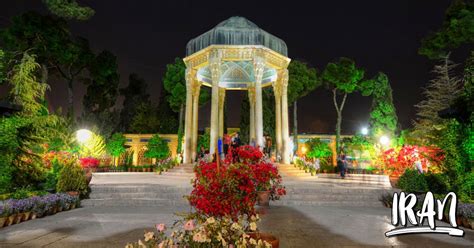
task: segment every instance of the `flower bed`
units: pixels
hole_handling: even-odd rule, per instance
[[[218,163],[201,159],[194,169],[196,175],[192,182],[193,189],[188,199],[194,210],[186,215],[174,225],[170,234],[166,234],[164,224],[157,225],[157,232],[145,232],[144,239],[137,242],[128,244],[127,247],[240,247],[278,247],[278,239],[272,235],[259,233],[257,229],[258,216],[255,207],[257,196],[260,201],[259,191],[266,192],[267,199],[276,200],[287,193],[282,184],[282,179],[274,165],[262,160],[263,154],[258,149],[248,146],[244,146],[235,151],[240,157],[227,156],[224,162]]]
[[[49,194],[42,196],[36,196],[18,200],[12,199],[4,201],[4,205],[0,207],[0,228],[32,219],[39,218],[47,215],[51,215],[61,211],[64,211],[76,208],[79,204],[79,196],[73,196],[63,193],[58,193],[56,194]]]

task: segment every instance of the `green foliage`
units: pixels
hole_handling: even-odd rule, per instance
[[[89,157],[98,158],[104,155],[106,151],[106,147],[105,145],[104,138],[96,133],[92,132],[91,138],[85,142],[84,143],[78,144],[78,149],[77,151],[80,157]]]
[[[325,159],[332,157],[333,153],[331,148],[330,148],[328,144],[322,141],[318,138],[313,138],[307,141],[306,140],[306,145],[308,148],[307,157],[310,158],[318,158],[322,159],[323,158],[327,158]]]
[[[69,19],[74,19],[82,21],[87,20],[93,16],[95,12],[92,8],[84,6],[80,6],[75,0],[43,0],[49,11],[54,14],[62,18]]]
[[[126,132],[130,131],[130,126],[136,112],[140,104],[146,104],[151,105],[147,88],[146,82],[136,74],[134,73],[129,75],[129,83],[127,87],[119,90],[120,95],[124,97],[123,107],[120,113],[120,129],[122,132]]]
[[[158,132],[164,134],[169,134],[178,133],[179,125],[178,121],[179,116],[177,116],[181,113],[177,113],[173,111],[169,105],[168,100],[169,93],[168,93],[164,90],[162,90],[160,94],[160,98],[159,100],[158,107],[159,125]]]
[[[157,133],[159,126],[159,121],[156,109],[149,103],[142,102],[136,107],[135,114],[130,124],[129,131],[133,133],[137,133],[141,134],[146,133]]]
[[[466,202],[474,202],[474,172],[470,171],[472,172],[468,172],[464,177],[462,181],[462,184],[460,188],[459,195],[461,201]]]
[[[209,132],[205,132],[204,134],[200,135],[199,135],[197,143],[198,143],[197,151],[198,151],[199,153],[201,145],[205,150],[209,150],[210,148],[210,136]]]
[[[377,138],[383,135],[389,135],[390,137],[394,137],[397,126],[398,119],[393,101],[392,90],[386,74],[379,72],[374,79],[365,81],[360,84],[361,93],[365,96],[371,95],[373,99],[372,104],[369,122],[370,124],[370,130],[373,137]]]
[[[444,194],[448,193],[450,187],[449,182],[449,180],[445,174],[439,174],[428,172],[430,173],[424,174],[425,178],[426,181],[430,191],[436,194]]]
[[[417,170],[409,169],[407,169],[400,177],[397,184],[397,187],[401,189],[402,191],[412,193],[416,193],[425,192],[429,190],[428,185],[424,175],[419,173]]]
[[[164,140],[157,134],[155,134],[149,141],[147,145],[147,151],[143,155],[147,158],[154,158],[158,160],[161,160],[169,157],[170,155],[170,151],[168,145],[168,143]]]
[[[327,65],[322,75],[324,81],[327,87],[331,89],[335,89],[339,92],[346,94],[354,92],[358,87],[358,85],[364,76],[364,70],[356,67],[355,62],[348,58],[341,57],[337,62],[332,62]]]
[[[120,133],[114,133],[108,141],[106,145],[106,149],[108,153],[112,155],[114,157],[118,157],[122,155],[122,154],[126,152],[125,143],[126,143],[126,139],[124,135]]]
[[[92,60],[88,67],[90,73],[90,77],[83,81],[87,88],[86,93],[83,98],[83,107],[82,122],[85,122],[86,126],[95,126],[104,137],[109,137],[116,128],[118,120],[118,113],[113,110],[117,97],[119,80],[118,67],[116,58],[110,51],[103,51]]]
[[[63,165],[61,171],[60,171],[56,190],[58,192],[62,192],[75,191],[80,192],[81,195],[85,195],[87,193],[88,187],[84,171],[82,169],[78,163],[76,161]]]
[[[12,87],[10,93],[13,103],[23,106],[21,111],[23,115],[37,115],[45,106],[39,102],[43,100],[45,93],[49,86],[45,83],[41,83],[36,80],[35,73],[39,67],[35,60],[35,56],[30,55],[25,52],[19,64],[14,65],[12,71],[13,75],[11,78],[10,83]]]
[[[318,72],[317,69],[310,67],[305,63],[297,60],[292,60],[288,67],[289,74],[288,91],[288,102],[292,103],[305,96],[312,91],[321,85],[321,80],[318,76]]]
[[[54,160],[53,158],[51,169],[47,172],[46,177],[44,188],[46,190],[56,189],[57,183],[59,179],[59,175],[62,169],[62,165],[58,160],[56,157]]]
[[[0,86],[4,80],[6,76],[6,71],[5,73],[6,67],[5,54],[3,50],[1,48],[0,51]]]
[[[422,40],[421,46],[418,52],[422,55],[424,55],[431,59],[438,59],[446,56],[451,50],[455,49],[464,44],[474,44],[474,2],[471,0],[453,0],[446,12],[446,16],[441,28],[435,32],[430,34]]]
[[[239,125],[240,131],[240,138],[243,143],[249,143],[250,122],[250,105],[248,96],[248,92],[246,92],[243,96],[242,102],[240,108],[241,109],[240,116],[240,121]]]
[[[324,82],[328,88],[332,90],[333,96],[333,101],[336,111],[337,115],[336,130],[336,149],[338,154],[340,151],[340,138],[342,118],[342,114],[344,106],[346,101],[347,95],[357,90],[362,82],[361,80],[364,78],[364,70],[356,67],[355,62],[348,58],[341,57],[338,61],[329,63],[324,70],[322,77]],[[337,97],[340,93],[344,96],[340,103],[338,102]]]

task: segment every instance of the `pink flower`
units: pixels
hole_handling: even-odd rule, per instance
[[[162,232],[166,230],[166,228],[165,224],[161,223],[162,224],[156,224],[156,229],[160,232]]]
[[[190,220],[186,222],[184,226],[184,228],[186,231],[190,231],[194,230],[195,227],[194,224],[193,220]]]

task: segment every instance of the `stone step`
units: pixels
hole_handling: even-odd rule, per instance
[[[177,199],[182,198],[190,194],[190,192],[184,193],[186,192],[130,192],[113,192],[115,193],[107,192],[92,192],[89,196],[90,199],[98,199],[113,198],[117,199],[138,198],[152,198],[173,199]]]
[[[102,199],[86,199],[81,201],[81,205],[84,207],[94,207],[103,206],[108,207],[121,206],[126,207],[155,206],[184,206],[188,205],[187,200],[183,199],[169,200],[171,199],[147,198],[133,198],[123,199],[107,198]]]
[[[335,201],[303,201],[283,200],[279,200],[277,201],[273,201],[269,204],[271,205],[280,206],[339,206],[360,207],[378,207],[383,206],[381,205],[383,204],[378,201],[343,201],[339,200]]]

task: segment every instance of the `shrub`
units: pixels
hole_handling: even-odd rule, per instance
[[[76,191],[83,195],[87,193],[87,185],[86,178],[84,172],[80,166],[75,162],[73,163],[65,164],[59,173],[59,177],[56,190],[60,192]]]
[[[425,192],[429,190],[428,185],[424,175],[419,173],[417,170],[409,169],[407,169],[400,177],[398,182],[397,185],[400,189],[406,192],[413,193]]]
[[[430,191],[435,194],[444,194],[448,192],[449,188],[448,178],[444,174],[428,173],[424,175]]]
[[[459,196],[461,201],[466,202],[474,202],[474,172],[470,172],[464,177],[459,191]]]
[[[154,158],[158,160],[156,161],[168,158],[170,155],[170,151],[167,142],[161,138],[158,134],[155,134],[149,141],[147,145],[147,150],[144,154],[144,157],[149,158]]]

